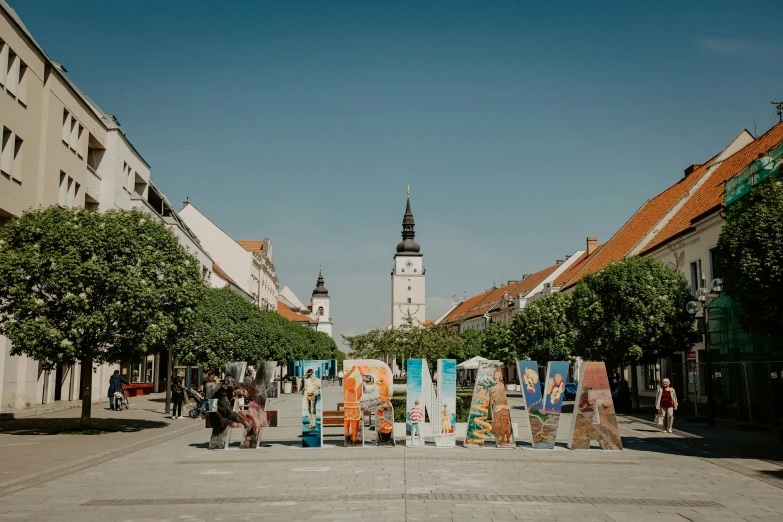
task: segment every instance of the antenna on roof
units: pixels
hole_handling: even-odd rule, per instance
[[[777,113],[779,117],[779,121],[783,123],[783,101],[772,101],[771,104],[776,105],[777,111]]]

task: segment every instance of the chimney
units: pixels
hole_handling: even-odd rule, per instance
[[[586,249],[587,255],[590,255],[596,250],[597,246],[597,238],[595,237],[587,237],[586,242]]]
[[[696,170],[702,166],[702,164],[692,164],[684,170],[684,177],[686,178]]]
[[[523,274],[521,281],[523,281],[527,279],[531,274]]]
[[[557,259],[559,260],[556,260],[556,264],[558,265],[563,263],[565,261],[561,259]]]
[[[183,208],[187,207],[189,205],[189,201],[185,201],[184,203],[183,201]]]
[[[518,282],[518,280],[508,280],[507,285],[510,285]]]

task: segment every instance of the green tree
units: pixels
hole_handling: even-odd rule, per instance
[[[205,291],[203,299],[196,308],[196,317],[192,328],[178,339],[175,349],[176,355],[182,364],[202,366],[204,369],[219,372],[229,361],[254,361],[264,359],[267,355],[268,347],[263,345],[262,332],[258,330],[263,328],[263,318],[258,308],[228,288],[210,288]]]
[[[576,331],[574,343],[574,354],[586,360],[605,361],[609,368],[625,365],[632,365],[632,385],[634,408],[638,408],[638,392],[636,380],[636,365],[645,362],[654,362],[675,352],[688,350],[696,340],[692,319],[684,307],[690,299],[690,291],[684,278],[676,271],[655,260],[647,258],[631,258],[612,264],[599,272],[588,275],[578,283],[573,293],[573,301],[569,314]]]
[[[527,304],[514,319],[512,325],[512,341],[520,359],[534,360],[543,365],[550,361],[559,361],[572,360],[571,351],[574,341],[574,329],[568,318],[568,312],[571,305],[571,295],[558,292]]]
[[[484,332],[483,342],[482,340],[483,356],[488,359],[500,361],[506,365],[512,365],[516,364],[517,358],[517,353],[512,341],[511,323],[507,322],[491,323]]]
[[[783,182],[773,177],[756,186],[746,195],[731,205],[728,210],[725,223],[719,238],[716,255],[718,273],[723,277],[725,293],[742,304],[742,321],[749,329],[779,337],[783,334],[783,262]]]
[[[81,362],[81,390],[83,399],[80,426],[88,428],[91,422],[92,375],[94,365],[128,361],[149,353],[155,353],[176,339],[177,333],[187,330],[195,315],[194,309],[203,294],[204,287],[197,260],[181,247],[173,233],[161,222],[140,211],[113,211],[102,213],[80,209],[67,210],[52,207],[27,212],[0,228],[0,333],[11,339],[13,355],[26,355],[40,362],[43,368],[48,370]]]
[[[459,363],[477,356],[482,356],[484,350],[483,345],[484,335],[483,331],[472,329],[466,329],[460,336],[462,343],[458,344],[455,343],[455,351],[449,354],[447,358],[456,359]]]

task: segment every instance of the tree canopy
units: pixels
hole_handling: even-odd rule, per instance
[[[598,272],[588,275],[578,283],[573,293],[573,301],[569,311],[569,317],[575,329],[574,354],[586,360],[606,361],[609,367],[651,361],[668,356],[675,352],[689,349],[696,340],[692,318],[684,308],[690,298],[690,291],[686,282],[679,273],[658,261],[647,258],[630,258],[613,264]]]
[[[552,361],[564,361],[573,359],[571,352],[574,343],[575,335],[574,329],[568,317],[572,300],[570,294],[557,292],[542,299],[530,302],[514,318],[511,329],[512,342],[520,359],[536,360],[540,365]]]
[[[783,333],[783,258],[783,182],[773,177],[756,186],[746,195],[731,205],[728,210],[725,223],[719,238],[716,257],[718,272],[724,281],[724,289],[726,294],[742,303],[742,320],[749,329],[779,336]]]
[[[204,298],[197,308],[193,328],[179,339],[176,348],[177,357],[185,364],[200,365],[206,369],[218,372],[230,361],[245,361],[254,363],[263,360],[273,360],[283,363],[291,360],[340,358],[335,342],[327,335],[284,318],[273,312],[263,311],[228,288],[206,290]]]
[[[197,260],[183,248],[165,224],[138,210],[100,213],[82,209],[63,210],[57,206],[26,212],[0,228],[0,333],[11,339],[13,355],[26,355],[40,362],[43,368],[52,369],[59,365],[82,364],[82,427],[90,426],[91,389],[93,365],[129,361],[141,355],[159,351],[190,325],[195,315],[194,309],[203,295],[204,287]]]

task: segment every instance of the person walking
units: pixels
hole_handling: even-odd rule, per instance
[[[182,418],[182,404],[184,400],[184,387],[182,383],[182,376],[175,376],[171,389],[172,410],[171,419],[177,419]]]
[[[668,433],[672,433],[674,411],[678,409],[678,403],[676,393],[673,387],[671,387],[669,378],[665,378],[662,382],[662,388],[658,388],[656,398],[656,408],[658,411],[658,415],[664,417],[664,430]]]
[[[337,374],[338,382],[339,382],[339,386],[342,386],[343,384],[343,380],[344,374],[342,370],[339,370]]]
[[[110,376],[109,382],[108,395],[110,407],[110,410],[115,410],[114,393],[122,391],[122,384],[128,385],[130,383],[122,377],[119,370],[115,370],[112,376]],[[116,409],[120,410],[119,405]]]

